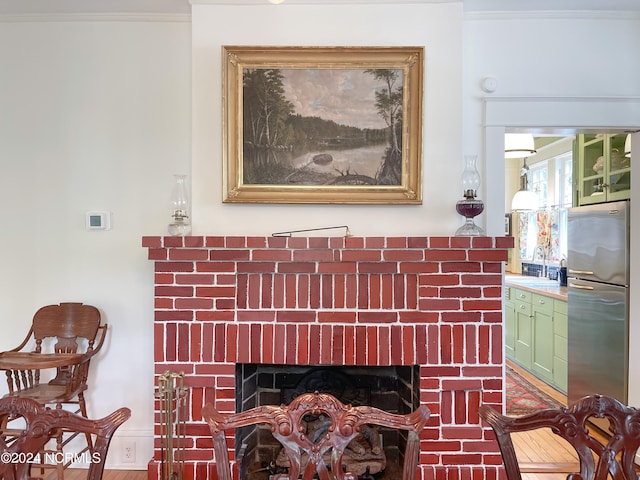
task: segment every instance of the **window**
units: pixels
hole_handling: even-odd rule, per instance
[[[520,228],[520,254],[522,259],[540,263],[544,260],[540,249],[536,250],[537,245],[550,245],[546,260],[548,264],[559,264],[562,259],[567,257],[567,209],[572,206],[573,193],[572,180],[572,153],[568,152],[553,158],[533,164],[530,168],[529,185],[531,190],[537,193],[539,202],[539,211],[520,214],[519,224]]]
[[[543,161],[535,164],[530,167],[529,180],[530,184],[529,189],[537,194],[539,208],[544,209],[548,204],[548,161]]]

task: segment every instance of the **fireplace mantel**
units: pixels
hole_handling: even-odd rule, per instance
[[[485,440],[486,431],[480,424],[477,410],[481,402],[501,407],[503,392],[502,269],[514,240],[508,237],[290,237],[194,236],[186,237],[144,237],[142,242],[155,266],[154,347],[155,376],[168,371],[185,372],[185,384],[190,387],[190,411],[185,478],[213,479],[213,443],[199,413],[203,404],[211,400],[219,411],[233,413],[236,408],[235,365],[247,363],[290,365],[420,366],[420,401],[431,409],[432,417],[422,437],[420,465],[421,479],[449,478],[496,478],[501,460],[494,444]],[[157,478],[162,453],[159,444],[149,468],[150,478]]]

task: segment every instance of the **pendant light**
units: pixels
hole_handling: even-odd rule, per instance
[[[538,196],[533,192],[528,190],[528,182],[529,168],[526,162],[526,157],[523,160],[523,166],[520,171],[520,189],[514,196],[512,200],[511,210],[517,212],[530,212],[538,209]]]
[[[533,134],[525,133],[507,133],[505,136],[505,158],[523,158],[523,165],[520,171],[520,189],[515,195],[512,200],[512,206],[511,210],[517,212],[528,212],[537,210],[538,206],[538,199],[536,194],[528,190],[529,177],[529,168],[526,162],[526,158],[536,153]]]
[[[532,134],[508,133],[505,136],[505,158],[521,158],[528,157],[535,153],[534,138]]]

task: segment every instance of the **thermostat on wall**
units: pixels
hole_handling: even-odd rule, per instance
[[[92,211],[86,213],[86,230],[110,230],[110,212],[100,212]]]

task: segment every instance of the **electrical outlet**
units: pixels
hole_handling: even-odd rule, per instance
[[[136,445],[135,441],[131,440],[124,440],[122,443],[122,449],[123,455],[122,459],[123,463],[135,463],[136,459]]]

